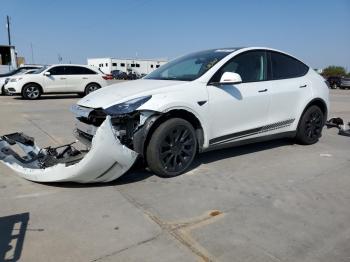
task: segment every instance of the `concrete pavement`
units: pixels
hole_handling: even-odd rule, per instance
[[[0,165],[0,261],[212,261],[350,261],[350,138],[339,136],[335,129],[325,129],[319,143],[311,146],[296,145],[287,140],[274,141],[206,153],[199,156],[190,171],[179,177],[167,179],[157,177],[140,167],[136,167],[118,180],[108,184],[94,185],[60,184],[40,184],[27,181],[18,177],[4,165]],[[73,141],[72,131],[75,122],[68,107],[77,101],[77,96],[45,96],[39,101],[27,101],[12,97],[0,97],[0,134],[22,131],[36,138],[40,146],[56,145]],[[331,90],[331,108],[329,117],[339,116],[350,122],[350,90]]]

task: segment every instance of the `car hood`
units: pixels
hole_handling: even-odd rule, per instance
[[[186,82],[182,81],[158,80],[144,79],[139,80],[127,81],[119,83],[113,84],[109,86],[102,88],[90,94],[78,101],[78,105],[91,108],[106,108],[113,105],[138,97],[146,96],[164,92],[171,86],[180,85]]]

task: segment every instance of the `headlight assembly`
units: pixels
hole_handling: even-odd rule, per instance
[[[13,78],[8,81],[10,82],[16,82],[21,80],[23,78]]]
[[[107,115],[120,115],[130,113],[134,111],[149,100],[152,96],[146,96],[137,98],[118,104],[112,106],[104,110]]]

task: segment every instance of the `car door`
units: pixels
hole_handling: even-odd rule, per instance
[[[248,138],[261,135],[260,129],[267,124],[269,104],[270,100],[269,95],[269,81],[266,81],[268,73],[267,62],[267,53],[263,50],[254,50],[245,52],[234,57],[223,66],[211,79],[207,87],[209,99],[209,112],[211,121],[210,140],[209,144],[212,146],[226,143],[241,139]],[[219,82],[221,77],[224,72],[231,72],[238,73],[242,79],[242,83],[236,84],[215,85],[210,83]]]
[[[92,82],[92,80],[93,76],[97,74],[96,72],[85,67],[79,66],[67,66],[67,92],[82,92],[86,91],[84,90],[88,83]]]
[[[305,64],[294,58],[278,52],[272,51],[268,51],[269,62],[271,67],[271,71],[269,93],[271,100],[269,111],[269,117],[268,122],[275,124],[284,124],[283,126],[279,126],[279,132],[284,131],[284,129],[288,129],[298,118],[304,106],[312,99],[312,94],[311,81],[307,79],[306,75],[309,69]]]
[[[65,67],[63,66],[53,66],[46,71],[50,73],[50,74],[46,76],[44,72],[44,92],[62,92],[66,88],[66,84]]]

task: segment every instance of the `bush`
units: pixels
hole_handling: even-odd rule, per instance
[[[349,71],[348,75],[344,67],[338,66],[328,66],[328,67],[324,69],[322,74],[325,76],[340,76],[349,75],[350,73]]]

